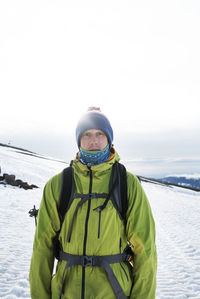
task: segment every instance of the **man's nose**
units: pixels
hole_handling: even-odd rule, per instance
[[[92,136],[91,139],[92,144],[93,143],[97,143],[98,139],[96,136]]]

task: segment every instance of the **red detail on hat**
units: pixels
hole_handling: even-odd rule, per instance
[[[96,107],[92,106],[88,108],[88,112],[94,111],[101,112],[101,111],[100,107]]]

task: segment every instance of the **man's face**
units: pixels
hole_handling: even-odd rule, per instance
[[[89,129],[91,130],[86,130],[82,135],[80,141],[80,146],[85,150],[94,151],[98,151],[102,150],[107,146],[108,142],[108,141],[107,137],[103,131],[94,129]]]

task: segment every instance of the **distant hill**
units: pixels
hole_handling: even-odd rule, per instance
[[[33,152],[23,148],[9,145],[9,144],[0,143],[0,146],[5,147],[12,148],[18,150],[19,150],[30,153],[35,154],[37,154]]]
[[[181,186],[185,186],[189,187],[196,188],[200,189],[200,175],[179,175],[181,176],[175,175],[177,176],[168,176],[161,179],[161,181],[169,183],[176,184]]]
[[[138,175],[138,179],[141,181],[160,185],[167,185],[180,187],[194,190],[200,192],[200,174],[198,175],[172,175],[159,179],[149,178]],[[6,144],[0,143],[0,147],[4,147],[13,149],[16,153],[43,159],[45,160],[49,160],[66,164],[70,164],[65,161],[60,160],[42,155],[36,153],[20,147],[13,146]],[[0,166],[0,174],[1,172],[1,164]]]
[[[16,152],[21,154],[37,157],[43,159],[49,160],[56,161],[66,164],[67,164],[66,162],[61,160],[50,157],[49,157],[42,155],[36,153],[26,149],[19,147],[13,146],[6,144],[0,143],[0,146],[13,149],[17,151]]]

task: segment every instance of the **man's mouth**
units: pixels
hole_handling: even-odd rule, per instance
[[[91,148],[88,150],[93,151],[99,151],[99,148]]]

